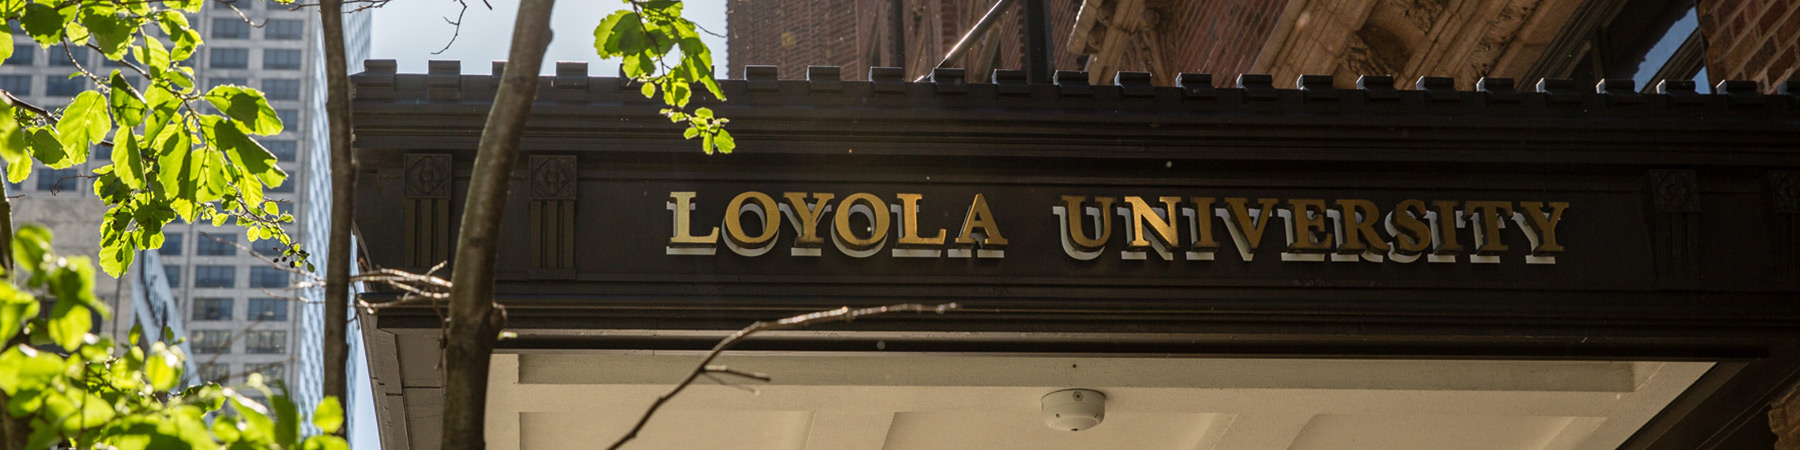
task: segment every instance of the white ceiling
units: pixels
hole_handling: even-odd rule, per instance
[[[1712,365],[1693,362],[1601,362],[1040,357],[874,353],[817,355],[753,354],[722,358],[718,363],[771,375],[775,382],[722,385],[704,379],[667,405],[628,449],[871,450],[1038,450],[1120,448],[1151,450],[1469,449],[1474,450],[1612,449],[1620,444]],[[495,354],[488,409],[490,449],[602,448],[628,429],[645,407],[698,361],[697,353],[590,352]],[[1050,391],[1075,387],[1095,389],[1108,395],[1104,424],[1078,432],[1052,430],[1041,420],[1039,399]]]

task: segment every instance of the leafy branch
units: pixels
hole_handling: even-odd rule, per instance
[[[280,186],[288,178],[272,154],[252,137],[279,134],[284,126],[259,90],[227,84],[202,91],[195,86],[193,69],[185,65],[203,41],[185,15],[199,10],[201,0],[127,1],[64,1],[56,2],[0,1],[0,15],[22,25],[26,34],[43,47],[58,46],[77,65],[72,77],[88,78],[94,89],[78,93],[66,107],[54,111],[18,102],[10,93],[0,107],[0,127],[0,158],[6,161],[9,182],[24,181],[38,163],[58,170],[86,163],[93,145],[112,146],[110,163],[95,170],[94,192],[110,207],[102,222],[100,267],[116,277],[131,264],[135,250],[161,248],[163,226],[175,219],[241,224],[250,240],[273,239],[291,247],[292,239],[281,226],[294,220],[264,196],[265,189]],[[105,75],[92,73],[74,56],[73,47],[89,47],[148,81],[140,91],[119,69]],[[11,28],[0,24],[0,59],[13,52]],[[204,112],[198,105],[211,105],[218,113]]]
[[[688,110],[693,94],[693,85],[699,83],[716,99],[723,101],[725,97],[714,78],[711,52],[700,38],[698,25],[682,17],[682,3],[677,0],[625,0],[630,8],[617,11],[605,18],[594,31],[595,47],[600,57],[607,58],[621,58],[624,75],[641,85],[641,93],[647,98],[656,98],[659,91],[666,108],[660,112],[674,123],[688,125],[683,135],[685,139],[702,138],[702,150],[706,153],[731,153],[736,147],[734,138],[725,129],[728,119],[716,116],[711,109],[703,107]],[[681,52],[677,58],[669,55],[677,49]],[[672,65],[668,62],[672,57],[676,62]]]

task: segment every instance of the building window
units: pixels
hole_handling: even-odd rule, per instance
[[[74,169],[39,169],[37,176],[37,190],[42,191],[64,190],[71,189],[77,185],[77,171]]]
[[[204,363],[200,365],[199,376],[202,382],[208,382],[220,384],[226,383],[231,376],[230,365],[225,363]]]
[[[199,233],[196,246],[196,256],[235,256],[237,250],[236,246],[237,238],[236,234],[208,233]]]
[[[300,91],[300,81],[297,79],[265,79],[262,83],[263,90],[266,98],[273,100],[298,100]]]
[[[4,65],[10,66],[19,65],[33,65],[37,46],[26,44],[19,44],[14,46],[14,53],[4,61]]]
[[[244,19],[236,17],[229,18],[214,18],[212,24],[212,38],[237,39],[248,39],[250,36],[250,26]]]
[[[194,352],[200,354],[215,354],[230,353],[230,332],[225,330],[189,330],[189,345]]]
[[[263,69],[301,69],[302,50],[293,49],[264,49]]]
[[[267,192],[274,193],[291,193],[295,192],[295,187],[299,182],[298,177],[291,177],[286,180],[281,185],[267,188]]]
[[[283,331],[269,331],[260,330],[246,332],[246,352],[253,354],[285,354],[287,333]]]
[[[235,266],[205,265],[196,265],[194,286],[202,288],[236,288],[235,277]]]
[[[240,48],[214,48],[210,50],[210,68],[238,69],[248,68],[249,50]]]
[[[252,364],[246,365],[245,374],[257,373],[262,375],[267,383],[271,381],[284,379],[286,363],[276,362],[274,363]]]
[[[250,298],[247,320],[274,322],[282,322],[287,320],[288,314],[288,301],[280,298]]]
[[[251,268],[251,287],[264,288],[283,288],[288,286],[289,282],[289,274],[285,270],[275,267],[259,266]]]
[[[234,299],[228,298],[195,298],[193,305],[193,321],[221,321],[232,320]]]
[[[286,162],[297,161],[297,142],[292,140],[271,140],[262,142],[269,151],[280,161]]]
[[[298,126],[300,122],[300,112],[296,109],[276,109],[277,115],[283,124],[285,132],[299,132]]]
[[[218,0],[213,3],[213,9],[227,10],[231,9],[234,5],[241,10],[248,10],[252,8],[255,2],[242,0]]]
[[[300,20],[286,19],[271,19],[264,25],[265,33],[265,39],[272,40],[298,40],[302,39],[304,32],[304,22]]]
[[[64,46],[53,46],[48,49],[50,66],[71,67],[76,66],[78,61],[82,66],[87,66],[89,61],[89,51],[86,47],[72,46],[67,46],[67,50],[65,53]]]
[[[16,96],[29,96],[32,92],[32,80],[30,76],[26,75],[4,75],[0,77],[0,88]]]
[[[165,273],[165,277],[171,288],[179,288],[182,284],[182,266],[178,265],[164,265],[163,268]]]
[[[88,84],[88,80],[84,78],[70,78],[63,76],[50,75],[45,77],[46,83],[46,94],[50,96],[65,97],[71,97],[77,95],[85,90]]]
[[[165,256],[179,256],[183,254],[184,234],[173,232],[164,232],[164,244],[158,251],[159,254]]]
[[[248,86],[248,80],[245,78],[223,77],[212,77],[207,82],[207,88],[209,91],[213,88],[223,85],[227,85]]]

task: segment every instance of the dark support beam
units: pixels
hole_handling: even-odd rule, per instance
[[[1025,0],[1025,25],[1023,29],[1026,34],[1027,50],[1026,62],[1028,82],[1034,84],[1052,84],[1053,64],[1053,54],[1051,50],[1050,20],[1048,16],[1046,0]]]
[[[891,34],[890,42],[892,55],[889,66],[901,68],[903,72],[906,65],[904,14],[904,4],[906,0],[889,0],[889,26]]]

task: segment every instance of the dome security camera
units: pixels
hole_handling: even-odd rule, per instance
[[[1102,422],[1105,410],[1105,395],[1097,391],[1085,389],[1069,389],[1050,393],[1042,398],[1042,413],[1045,423],[1051,428],[1059,430],[1078,431],[1094,427]]]

